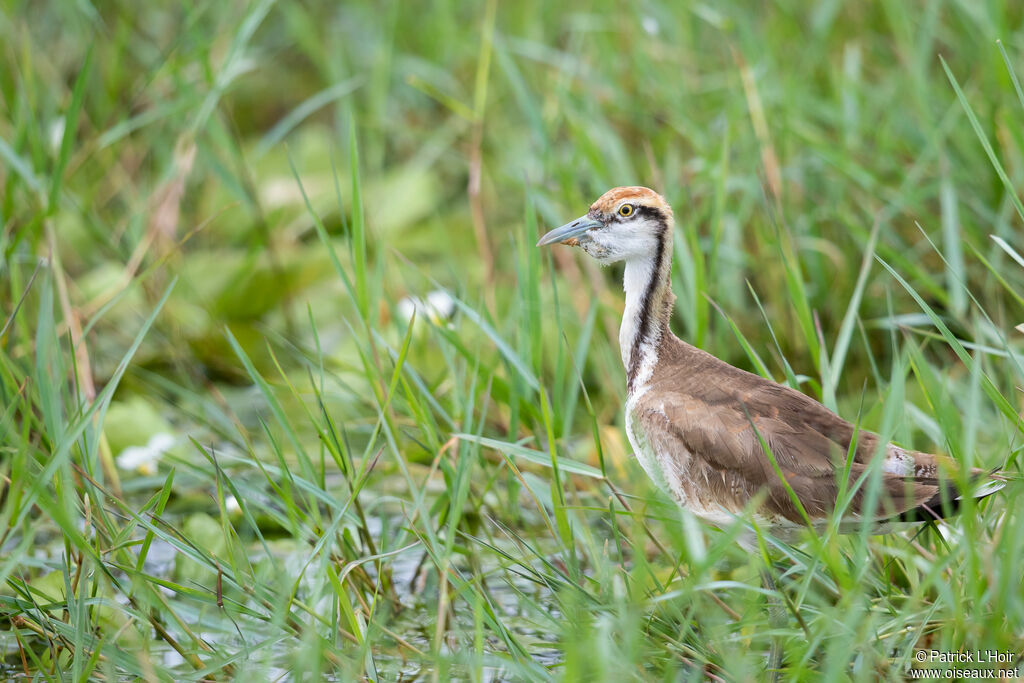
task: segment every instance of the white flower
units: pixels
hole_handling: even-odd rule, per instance
[[[125,448],[116,459],[117,466],[124,470],[135,470],[145,475],[154,475],[157,471],[157,464],[163,454],[174,445],[175,439],[170,433],[157,433],[152,436],[145,446],[133,446]]]
[[[445,290],[435,290],[428,293],[425,300],[415,296],[404,297],[397,305],[398,314],[407,322],[412,320],[414,312],[417,319],[427,318],[437,326],[451,318],[455,311],[455,302],[451,295]]]
[[[50,122],[47,132],[48,143],[53,154],[58,153],[62,145],[65,133],[66,123],[65,117],[62,116]]]

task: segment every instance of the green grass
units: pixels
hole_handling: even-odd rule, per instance
[[[785,646],[784,679],[902,680],[919,650],[1024,652],[1024,520],[1019,507],[1024,324],[1024,11],[1013,2],[743,3],[439,3],[425,7],[394,3],[40,3],[11,0],[0,7],[0,676],[62,680],[393,679],[739,680],[761,678],[773,637]],[[565,249],[534,249],[540,232],[579,214],[606,188],[626,183],[654,186],[676,207],[676,333],[732,363],[795,385],[861,425],[914,448],[947,452],[970,466],[1005,469],[1012,479],[1002,492],[942,528],[882,537],[827,534],[792,547],[765,539],[787,617],[773,628],[759,576],[764,560],[679,512],[630,459],[621,417],[625,386],[617,344],[621,277]],[[153,469],[118,466],[118,456],[164,432],[175,440]],[[456,299],[450,319],[421,310],[410,324],[399,302],[441,289]]]

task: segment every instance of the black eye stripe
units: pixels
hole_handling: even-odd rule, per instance
[[[655,207],[642,204],[630,204],[632,211],[628,216],[622,216],[620,213],[622,206],[612,212],[604,213],[595,208],[591,208],[588,214],[589,217],[602,222],[607,225],[613,223],[620,223],[626,218],[630,219],[643,218],[659,223],[665,222],[666,217],[663,211]]]
[[[641,204],[631,204],[632,212],[627,216],[622,216],[617,209],[610,217],[611,222],[621,223],[627,220],[642,219],[660,224],[663,224],[666,220],[666,214],[658,208]]]

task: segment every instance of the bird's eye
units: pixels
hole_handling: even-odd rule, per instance
[[[619,215],[623,217],[627,217],[631,216],[634,212],[634,207],[630,204],[623,204],[618,211]]]

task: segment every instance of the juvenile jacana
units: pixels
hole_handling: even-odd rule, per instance
[[[625,308],[618,338],[627,381],[625,426],[632,447],[645,472],[681,506],[715,526],[730,525],[758,495],[764,495],[753,516],[756,525],[786,540],[808,525],[820,530],[836,505],[851,443],[856,442],[845,490],[853,491],[839,530],[856,530],[866,522],[876,534],[892,530],[893,523],[933,520],[955,511],[961,494],[949,478],[957,467],[952,459],[880,443],[877,435],[858,429],[805,394],[734,367],[676,337],[668,327],[675,299],[670,286],[674,221],[672,209],[660,195],[644,187],[616,187],[594,202],[587,214],[542,236],[537,246],[559,243],[577,246],[603,264],[624,261]],[[879,496],[867,496],[866,474],[875,458],[881,458]],[[979,497],[992,493],[999,485],[977,488],[971,495]],[[971,479],[984,477],[986,472],[975,470]]]

